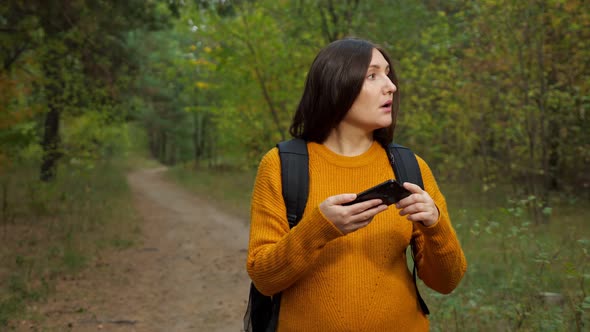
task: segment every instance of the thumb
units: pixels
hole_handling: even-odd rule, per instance
[[[341,194],[333,196],[329,198],[329,202],[333,205],[339,205],[350,202],[356,199],[357,194],[353,193],[348,193],[346,194]]]
[[[421,187],[417,185],[409,182],[404,182],[403,185],[403,187],[412,193],[420,193],[422,192],[422,188],[419,188]]]

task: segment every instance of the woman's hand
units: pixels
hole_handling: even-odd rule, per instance
[[[399,212],[401,216],[407,215],[407,219],[413,222],[420,222],[425,226],[430,226],[436,223],[439,217],[439,212],[433,200],[426,191],[422,190],[419,186],[408,182],[406,182],[402,185],[413,194],[396,203],[396,207],[402,210]]]
[[[319,207],[323,215],[330,221],[344,234],[350,233],[367,226],[372,220],[374,216],[381,212],[386,210],[387,206],[383,204],[380,198],[358,203],[348,206],[342,206],[341,204],[347,203],[352,201],[356,198],[356,194],[341,194],[339,195],[331,196],[321,203]]]

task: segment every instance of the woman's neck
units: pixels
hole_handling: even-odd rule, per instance
[[[358,133],[354,134],[350,133],[345,133],[338,129],[333,129],[326,139],[322,144],[335,153],[345,156],[356,156],[365,153],[372,145],[374,140],[372,132],[368,134],[366,133]]]

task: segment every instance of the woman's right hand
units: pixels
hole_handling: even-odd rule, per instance
[[[356,194],[341,194],[329,197],[320,204],[319,208],[323,215],[330,221],[344,234],[350,233],[367,226],[372,220],[374,216],[388,208],[380,199],[375,199],[358,203],[348,206],[340,205],[352,201],[356,198]]]

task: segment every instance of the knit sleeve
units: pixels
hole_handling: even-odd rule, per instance
[[[467,265],[466,260],[455,231],[452,226],[447,208],[446,201],[438,186],[434,177],[429,167],[424,160],[417,156],[423,179],[425,189],[433,199],[439,211],[439,219],[434,225],[427,227],[415,223],[413,234],[413,238],[416,244],[414,253],[415,259],[418,269],[418,275],[424,282],[428,286],[434,290],[444,294],[449,293],[455,289],[464,275]]]
[[[334,225],[323,217],[318,207],[307,206],[304,214],[297,226],[290,230],[286,215],[286,209],[282,194],[280,162],[277,147],[265,154],[259,165],[251,200],[251,220],[249,246],[247,262],[247,270],[253,282],[259,291],[266,295],[272,295],[282,291],[290,286],[295,282],[313,265],[321,250],[328,242],[343,235]]]

